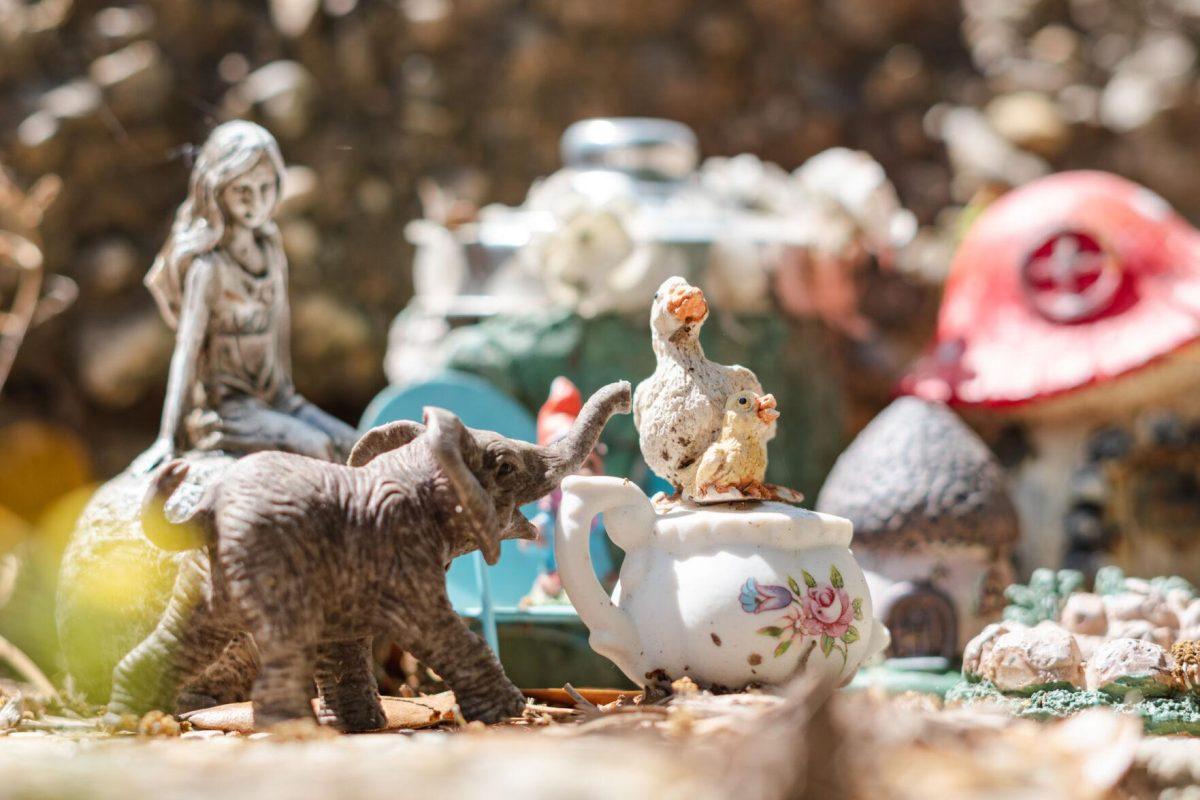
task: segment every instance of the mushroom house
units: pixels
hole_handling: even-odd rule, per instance
[[[980,214],[960,243],[947,280],[932,351],[902,381],[903,392],[952,406],[990,442],[1007,470],[1021,526],[1018,565],[1023,574],[1037,566],[1070,566],[1090,571],[1114,563],[1133,575],[1177,574],[1200,579],[1200,548],[1194,534],[1200,524],[1200,371],[1197,367],[1200,331],[1200,234],[1155,193],[1126,179],[1104,172],[1076,171],[1044,177],[1006,194]]]
[[[895,657],[941,656],[953,661],[969,640],[998,618],[1004,606],[1004,588],[1013,581],[1012,554],[1019,527],[1000,465],[979,437],[942,403],[901,396],[873,420],[839,458],[817,498],[816,510],[850,519],[854,525],[854,552],[865,573],[878,614],[892,633],[889,653]]]

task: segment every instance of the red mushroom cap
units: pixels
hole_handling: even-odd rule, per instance
[[[1200,337],[1200,234],[1152,191],[1110,173],[1078,171],[1047,176],[1010,192],[988,207],[970,228],[957,250],[944,291],[933,350],[901,381],[902,392],[961,406],[1014,408],[1106,382],[1163,357]]]
[[[564,435],[571,427],[582,408],[583,403],[580,391],[574,383],[564,376],[558,376],[552,382],[548,398],[539,410],[537,417],[537,439],[539,445],[545,445]]]

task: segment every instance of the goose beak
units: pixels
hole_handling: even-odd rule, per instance
[[[702,290],[697,287],[684,284],[673,288],[666,304],[666,310],[683,324],[688,324],[702,321],[708,314],[708,306]]]
[[[781,416],[779,411],[776,408],[776,400],[772,394],[762,395],[758,400],[757,416],[763,423],[768,425],[772,423]]]

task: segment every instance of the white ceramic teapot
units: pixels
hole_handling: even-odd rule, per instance
[[[799,672],[819,670],[830,687],[849,682],[863,660],[887,647],[887,628],[875,620],[865,578],[849,549],[853,527],[848,520],[774,502],[698,506],[690,504],[669,505],[660,514],[638,486],[621,478],[572,476],[564,480],[555,553],[564,586],[580,617],[589,628],[592,649],[614,662],[635,683],[645,686],[688,676],[703,686],[736,689],[752,684],[780,685]],[[627,553],[611,600],[593,573],[588,546],[591,521],[602,512],[609,537]]]

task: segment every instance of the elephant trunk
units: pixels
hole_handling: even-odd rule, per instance
[[[500,535],[495,507],[492,499],[466,465],[462,453],[462,443],[467,434],[460,420],[450,412],[437,408],[425,408],[425,421],[433,454],[458,501],[455,511],[457,518],[452,525],[474,539],[487,564],[496,564],[500,554]]]
[[[631,406],[631,387],[628,381],[620,381],[606,385],[592,395],[581,410],[568,434],[555,442],[539,449],[545,461],[546,467],[544,482],[537,486],[530,496],[521,502],[531,502],[553,491],[565,477],[579,470],[592,452],[606,423],[615,413],[629,413]]]

